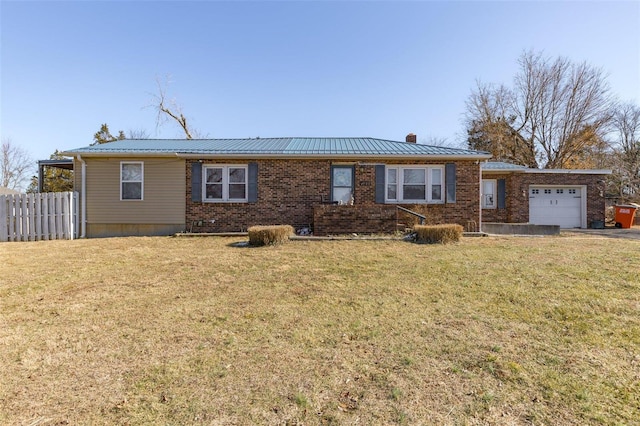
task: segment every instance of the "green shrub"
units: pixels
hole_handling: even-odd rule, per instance
[[[289,237],[294,234],[294,230],[292,226],[288,225],[271,225],[269,226],[253,226],[248,229],[249,240],[249,244],[253,246],[273,245],[288,241]]]
[[[446,224],[442,225],[415,225],[413,229],[416,237],[414,241],[421,243],[427,243],[431,244],[436,243],[441,243],[443,244],[457,242],[460,240],[463,232],[463,226],[456,224]]]

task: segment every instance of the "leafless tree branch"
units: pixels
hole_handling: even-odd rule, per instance
[[[467,103],[467,129],[481,131],[496,152],[511,155],[512,147],[521,153],[512,159],[526,160],[525,165],[531,163],[548,168],[559,168],[571,166],[574,158],[601,141],[611,116],[610,112],[614,101],[602,70],[590,66],[586,63],[574,63],[562,56],[553,60],[531,51],[523,53],[519,60],[520,70],[515,77],[513,89],[478,84],[477,90],[472,92]],[[499,148],[504,143],[499,136],[512,131],[521,136],[516,146]],[[496,130],[495,123],[501,123]]]
[[[167,100],[166,95],[166,90],[165,88],[168,83],[169,79],[167,78],[164,84],[157,78],[156,81],[158,88],[158,94],[154,95],[154,101],[152,106],[157,110],[157,126],[159,126],[170,119],[176,122],[181,128],[185,134],[186,139],[193,139],[193,133],[181,108],[174,99]]]
[[[24,185],[28,178],[30,173],[35,169],[35,163],[31,158],[27,151],[18,146],[13,144],[10,138],[4,138],[0,148],[0,186],[6,187],[10,189],[20,190],[24,189]]]

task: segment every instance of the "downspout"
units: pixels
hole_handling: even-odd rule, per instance
[[[77,159],[82,164],[81,171],[81,229],[81,233],[80,238],[86,238],[86,210],[87,212],[86,205],[86,162],[82,158],[80,154],[78,154]]]

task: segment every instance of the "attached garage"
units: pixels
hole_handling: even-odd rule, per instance
[[[607,175],[611,174],[611,170],[581,169],[533,169],[522,166],[501,162],[487,162],[482,164],[481,202],[483,223],[516,223],[542,225],[558,225],[562,228],[588,228],[595,222],[603,223],[605,216],[605,182]]]
[[[529,222],[538,225],[558,225],[562,228],[582,228],[586,227],[586,186],[554,186],[550,185],[544,186],[532,185],[529,189]]]

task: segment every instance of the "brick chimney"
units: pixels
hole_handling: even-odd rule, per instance
[[[417,143],[417,136],[413,133],[409,133],[406,137],[406,142],[411,143]]]

